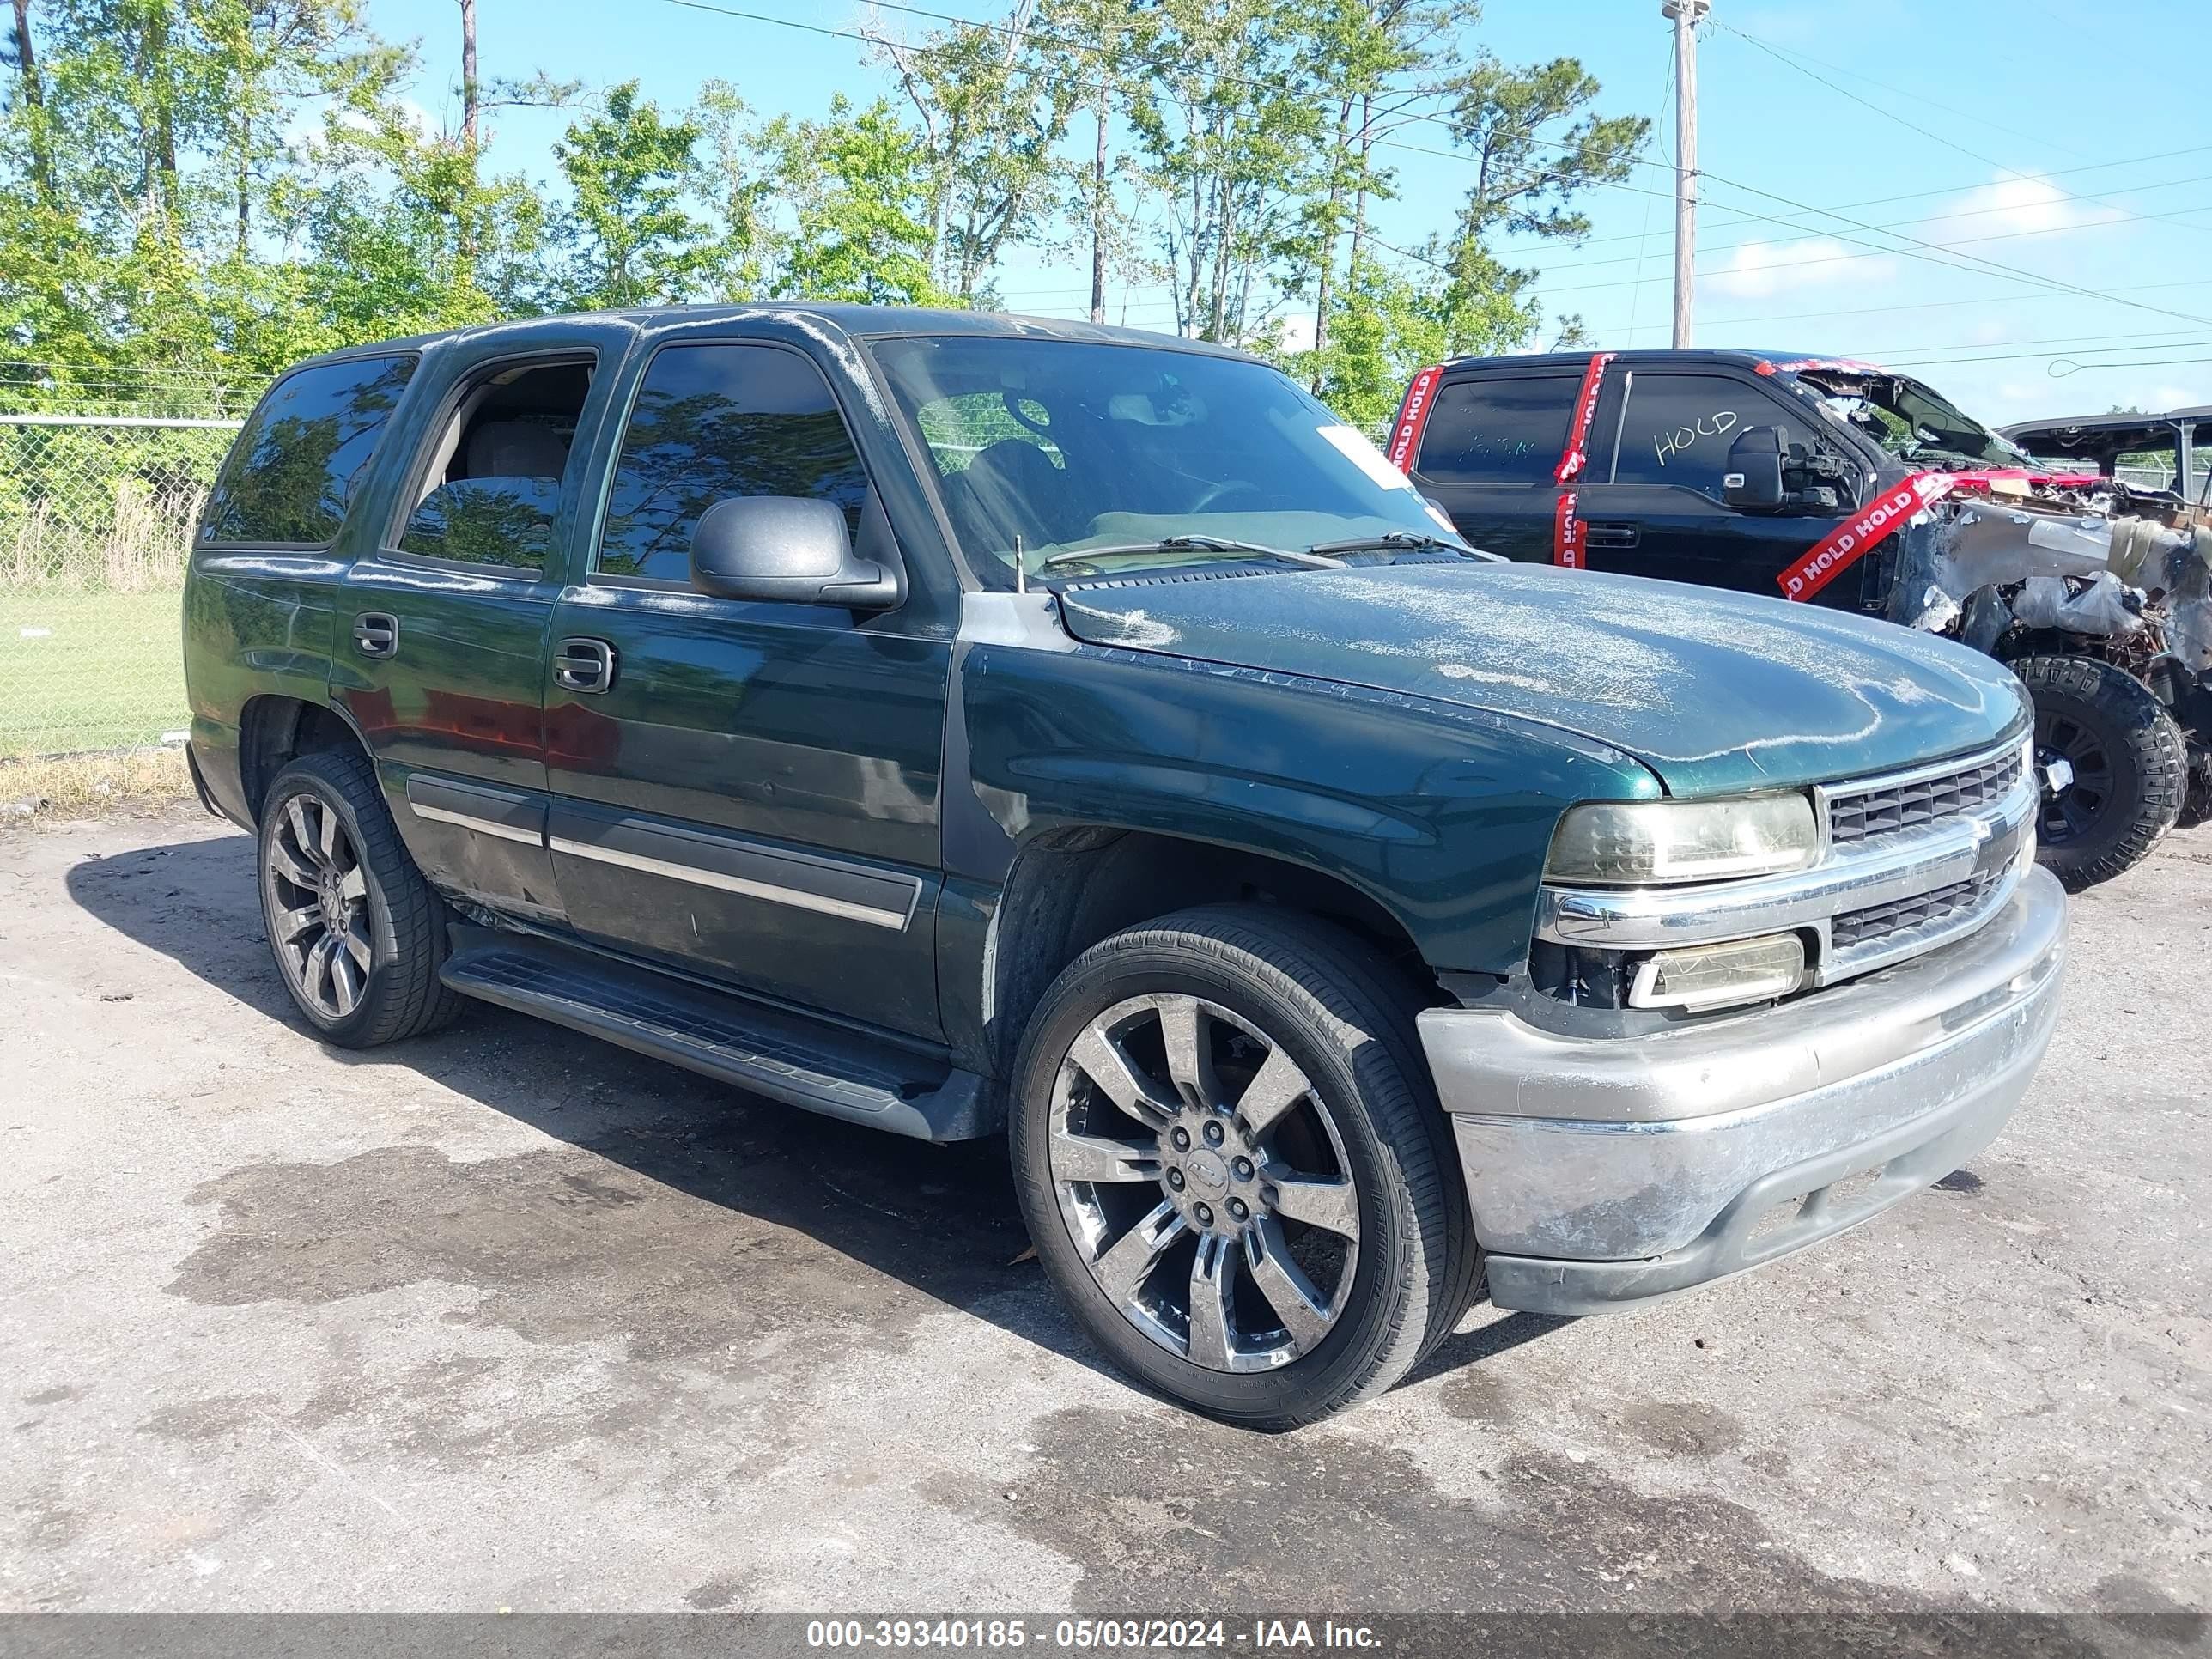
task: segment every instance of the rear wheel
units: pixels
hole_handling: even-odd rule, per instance
[[[262,808],[258,838],[259,884],[265,932],[289,993],[301,1013],[326,1040],[344,1047],[366,1048],[425,1032],[451,1018],[458,1000],[438,979],[444,954],[444,907],[422,878],[398,837],[366,756],[334,750],[307,755],[289,764],[272,781]]]
[[[2012,665],[2033,699],[2039,760],[2064,762],[2071,779],[2044,798],[2039,822],[2039,860],[2074,891],[2112,878],[2139,863],[2176,823],[2186,787],[2186,753],[2181,733],[2162,705],[2142,683],[2110,664],[2083,658],[2035,657]]]
[[[1051,988],[1031,1024],[1020,1062],[1012,1153],[1024,1212],[1042,1262],[1089,1333],[1124,1370],[1188,1407],[1249,1427],[1280,1428],[1316,1420],[1389,1387],[1455,1324],[1474,1296],[1477,1257],[1449,1137],[1419,1062],[1407,1005],[1376,957],[1334,929],[1265,909],[1223,906],[1180,913],[1112,937],[1077,959]]]

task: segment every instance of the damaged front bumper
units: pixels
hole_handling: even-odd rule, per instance
[[[1419,1017],[1419,1032],[1441,1098],[1451,1116],[1477,1237],[1486,1252],[1491,1300],[1502,1308],[1583,1315],[1680,1291],[1771,1261],[1867,1218],[1951,1172],[1989,1144],[2023,1095],[2055,1025],[2063,945],[2064,896],[2055,878],[2032,870],[2003,908],[1968,938],[1890,969],[1760,1012],[1640,1037],[1571,1037],[1537,1029],[1505,1009],[1431,1008]]]

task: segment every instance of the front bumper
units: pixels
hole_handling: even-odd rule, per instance
[[[1454,1127],[1477,1237],[1487,1254],[1491,1299],[1501,1307],[1559,1314],[1589,1313],[1679,1291],[1770,1261],[1863,1220],[1954,1170],[1988,1145],[2023,1095],[2055,1026],[2063,951],[2064,895],[2053,877],[2033,868],[2002,909],[1967,938],[1894,968],[1766,1010],[1635,1038],[1572,1038],[1539,1030],[1504,1010],[1431,1008],[1418,1022],[1431,1072]]]

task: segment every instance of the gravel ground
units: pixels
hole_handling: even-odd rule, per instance
[[[0,839],[0,1217],[3,1217],[0,1608],[111,1610],[1381,1610],[2003,1609],[2173,1613],[2212,1603],[2212,1123],[2205,1083],[2212,996],[2212,830],[2178,836],[2148,866],[2077,902],[2063,1029],[2026,1106],[1973,1170],[1842,1238],[1753,1275],[1632,1315],[1567,1322],[1480,1310],[1416,1379],[1377,1404],[1299,1435],[1265,1438],[1188,1418],[1119,1381],[1066,1321],[1030,1261],[998,1145],[933,1150],[781,1109],[546,1025],[483,1008],[438,1036],[367,1055],[325,1049],[294,1021],[258,928],[246,838],[196,815],[19,830]]]

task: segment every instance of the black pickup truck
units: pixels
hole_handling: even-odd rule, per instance
[[[2039,824],[2045,864],[2075,888],[2117,875],[2144,858],[2172,826],[2212,814],[2212,514],[2180,491],[2125,483],[2106,464],[2042,460],[1962,412],[1927,384],[1874,364],[1799,353],[1703,349],[1465,358],[1422,370],[1411,384],[1389,439],[1390,455],[1476,545],[1520,560],[1692,582],[1863,613],[1961,640],[2010,664],[2034,697],[2045,796]],[[2097,439],[2069,423],[2039,453],[2093,457]],[[2188,423],[2160,420],[2169,450],[2180,432],[2180,480],[2189,477]]]
[[[1864,1219],[1949,1172],[1990,1140],[2028,1085],[2056,1018],[2064,900],[2035,866],[2028,707],[2003,668],[1949,641],[1781,601],[1517,566],[1472,552],[1372,445],[1268,366],[1226,350],[1133,333],[964,313],[762,306],[563,318],[361,347],[288,372],[247,421],[204,508],[183,602],[193,772],[211,809],[255,831],[261,908],[276,969],[301,1015],[330,1042],[363,1047],[428,1032],[472,998],[555,1020],[790,1104],[930,1142],[1009,1133],[1014,1181],[1042,1262],[1093,1337],[1135,1376],[1194,1407],[1252,1425],[1307,1422],[1389,1386],[1454,1328],[1482,1285],[1500,1306],[1575,1314],[1644,1301],[1749,1267]]]

